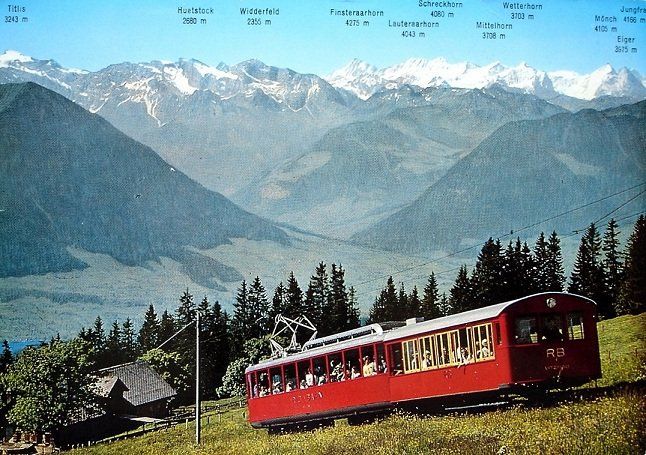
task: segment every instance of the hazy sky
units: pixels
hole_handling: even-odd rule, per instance
[[[412,57],[432,58],[444,57],[450,62],[469,61],[482,65],[497,61],[513,67],[522,61],[543,70],[568,69],[583,73],[591,71],[608,62],[617,67],[627,66],[646,74],[646,22],[646,1],[642,0],[548,0],[533,4],[537,9],[510,9],[502,5],[528,6],[528,2],[473,0],[459,2],[435,0],[370,1],[366,0],[256,0],[252,1],[218,0],[112,0],[106,1],[24,0],[14,2],[26,11],[11,12],[6,4],[0,31],[0,50],[13,49],[40,59],[54,59],[64,66],[93,70],[124,61],[176,60],[180,58],[195,58],[211,65],[221,62],[232,64],[251,58],[257,58],[271,65],[325,75],[354,58],[359,58],[379,67],[395,64]],[[495,29],[496,39],[482,34],[489,31],[475,26],[477,22],[511,24],[512,29]],[[394,27],[388,24],[399,21],[419,21],[436,22],[440,26],[426,28]],[[383,11],[383,16],[350,17],[330,14],[331,10],[346,11]],[[182,14],[177,11],[179,6],[213,8],[213,14]],[[241,14],[240,8],[277,8],[280,14]],[[615,17],[618,22],[597,22],[594,15]],[[622,7],[636,8],[638,12],[629,14],[621,12]],[[198,24],[183,24],[184,18],[194,18]],[[403,31],[416,31],[415,36],[402,36]],[[7,16],[16,16],[19,22],[7,22]],[[627,16],[635,17],[635,23],[624,21]],[[345,22],[358,18],[359,26]],[[627,43],[619,42],[621,36],[630,38]],[[255,25],[253,19],[260,19],[260,25]],[[520,17],[512,17],[512,13],[521,13]]]

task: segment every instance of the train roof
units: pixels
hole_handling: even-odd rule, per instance
[[[555,292],[547,292],[527,296],[517,299],[427,321],[421,322],[413,322],[406,324],[402,322],[392,322],[373,324],[348,331],[313,340],[305,344],[302,351],[285,357],[262,361],[257,364],[247,368],[246,372],[272,367],[288,362],[298,361],[358,346],[379,342],[384,342],[416,335],[417,334],[436,331],[444,328],[453,327],[496,318],[504,311],[515,304],[540,296],[551,296],[566,295],[590,302],[595,305],[594,301],[578,295]]]

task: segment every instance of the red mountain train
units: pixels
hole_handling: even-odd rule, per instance
[[[347,417],[350,423],[358,423],[371,416],[396,407],[408,408],[492,395],[496,396],[533,390],[579,385],[601,376],[600,360],[596,324],[596,304],[587,298],[565,293],[542,293],[462,313],[422,322],[413,318],[405,323],[374,324],[307,342],[300,353],[261,362],[245,370],[250,424],[256,428],[280,429],[295,426],[305,427],[331,423],[336,418]]]

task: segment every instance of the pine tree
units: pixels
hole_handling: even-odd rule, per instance
[[[398,318],[399,314],[397,292],[394,283],[393,277],[391,275],[387,281],[386,287],[383,291],[384,298],[385,312],[385,321],[393,321],[400,320]]]
[[[124,363],[126,358],[123,351],[121,327],[117,320],[114,320],[106,340],[106,357],[108,361],[107,366],[117,365]]]
[[[455,314],[472,309],[473,303],[473,292],[471,286],[471,281],[468,275],[468,271],[466,265],[462,265],[460,268],[454,284],[450,290],[449,304],[450,310],[450,314]]]
[[[400,285],[397,298],[398,303],[397,307],[397,312],[394,319],[401,320],[405,320],[409,318],[414,317],[411,313],[411,310],[409,306],[409,299],[406,293],[404,283],[400,281]]]
[[[13,362],[14,358],[9,345],[8,341],[4,338],[2,345],[2,354],[0,354],[0,375],[6,372],[8,368]],[[0,404],[2,403],[0,400]]]
[[[145,314],[143,324],[138,333],[137,342],[142,353],[142,354],[156,347],[163,340],[159,340],[160,323],[158,319],[153,305],[150,304]]]
[[[281,281],[274,291],[274,295],[272,299],[271,307],[269,313],[269,320],[272,326],[272,330],[275,323],[276,316],[280,314],[284,314],[287,306],[287,291],[282,281]]]
[[[99,368],[111,365],[107,357],[106,348],[106,337],[102,319],[98,315],[95,320],[93,328],[88,330],[88,336],[90,340],[91,348],[92,349],[89,358],[90,362],[95,364]]]
[[[331,313],[329,316],[332,323],[332,332],[338,332],[347,330],[354,328],[350,319],[349,302],[349,298],[345,282],[345,271],[340,263],[338,269],[334,263],[331,266],[331,283],[328,301]]]
[[[269,304],[267,298],[265,289],[261,282],[260,278],[257,275],[249,288],[248,299],[249,322],[252,324],[249,328],[250,336],[253,338],[259,338],[269,334],[271,329],[268,318],[269,308]]]
[[[351,328],[356,328],[361,326],[360,318],[360,312],[357,301],[355,288],[351,286],[348,291],[348,326]]]
[[[449,300],[446,295],[446,293],[443,293],[439,300],[438,307],[440,317],[447,316],[452,313],[452,309]]]
[[[166,309],[162,314],[160,319],[158,340],[158,344],[156,347],[167,341],[175,332],[175,326],[174,321],[171,315],[170,315]]]
[[[433,271],[432,273],[431,271],[424,289],[424,294],[421,301],[419,315],[423,317],[426,320],[434,319],[441,316],[438,306],[439,300],[439,295],[437,281]]]
[[[307,316],[314,325],[321,330],[322,322],[323,309],[326,308],[327,297],[329,292],[329,280],[327,274],[325,262],[320,262],[315,271],[315,274],[310,277],[310,281],[306,292],[304,309]]]
[[[545,267],[545,279],[546,289],[543,291],[559,292],[563,291],[565,280],[565,275],[560,244],[560,240],[557,234],[554,230],[548,241],[547,248],[547,261]]]
[[[234,306],[234,311],[233,318],[231,322],[232,328],[231,328],[233,340],[232,348],[236,351],[234,357],[241,355],[244,342],[252,337],[250,332],[251,322],[251,315],[249,307],[247,285],[245,280],[243,280],[237,292],[236,299]]]
[[[601,318],[606,318],[610,317],[610,310],[607,306],[607,301],[604,286],[604,275],[601,260],[601,238],[593,222],[587,229],[580,243],[572,273],[570,279],[570,285],[567,292],[578,294],[593,299],[598,305],[598,312]]]
[[[646,310],[646,217],[642,214],[636,222],[632,233],[628,241],[626,257],[624,265],[624,279],[620,291],[618,312],[621,314],[638,314]]]
[[[369,324],[383,322],[387,321],[386,311],[385,304],[384,292],[382,291],[379,297],[375,297],[375,301],[369,311],[369,316],[367,322]]]
[[[548,245],[543,232],[541,232],[535,243],[534,252],[535,264],[534,279],[537,292],[544,292],[549,291],[548,276]]]
[[[137,358],[138,350],[136,343],[136,339],[133,324],[129,316],[124,322],[122,328],[121,336],[122,336],[121,344],[123,349],[123,356],[125,359],[125,361],[133,361]]]
[[[412,317],[423,317],[422,310],[422,304],[417,287],[418,286],[414,286],[408,298],[409,310]]]
[[[201,387],[202,395],[206,398],[215,398],[215,388],[221,384],[221,380],[226,370],[226,366],[229,361],[229,342],[228,337],[226,315],[222,312],[220,304],[216,301],[213,305],[210,304],[206,295],[198,306],[197,310],[200,315],[200,341],[202,354],[201,357]]]
[[[303,293],[292,270],[289,276],[287,284],[287,303],[284,316],[294,319],[301,315],[303,308]]]
[[[609,222],[602,241],[602,247],[604,254],[603,264],[605,289],[607,302],[604,303],[604,307],[608,306],[608,317],[612,317],[616,316],[617,302],[620,288],[623,277],[623,267],[619,251],[619,242],[618,237],[620,233],[616,222],[613,217]]]
[[[504,301],[503,288],[504,284],[503,271],[503,263],[502,248],[499,240],[495,241],[490,237],[483,247],[478,257],[472,277],[471,284],[473,291],[473,298],[469,301],[463,302],[464,310],[468,310],[486,306]]]

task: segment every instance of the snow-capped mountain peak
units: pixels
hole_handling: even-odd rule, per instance
[[[0,56],[0,67],[9,67],[12,63],[16,62],[25,63],[31,62],[34,60],[32,58],[21,53],[17,51],[11,50],[7,50],[2,54]]]
[[[423,88],[447,85],[456,88],[482,89],[494,85],[499,85],[509,90],[531,94],[550,100],[560,95],[589,100],[604,95],[643,99],[646,95],[642,76],[637,72],[623,68],[617,71],[610,64],[605,64],[589,74],[583,75],[570,71],[557,71],[548,73],[537,69],[524,61],[513,67],[508,67],[498,61],[482,66],[467,62],[450,63],[444,57],[438,57],[431,60],[420,58],[411,58],[399,64],[379,69],[367,63],[356,60],[329,75],[326,79],[333,86],[352,92],[361,98],[366,99],[379,91],[405,85],[414,85]]]

